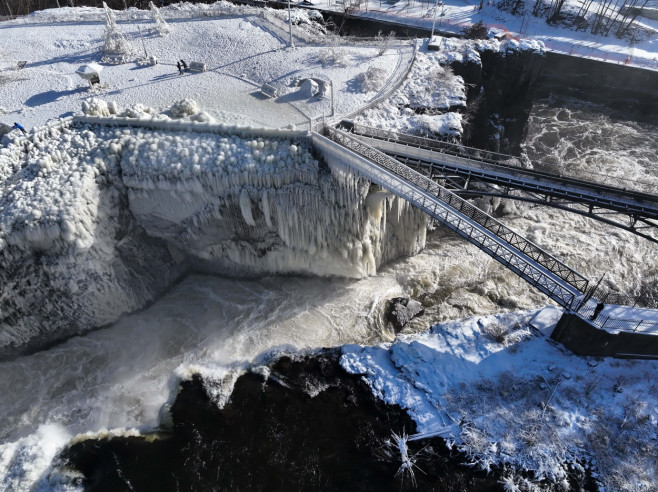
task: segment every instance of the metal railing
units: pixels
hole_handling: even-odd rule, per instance
[[[633,296],[624,294],[608,292],[602,296],[602,303],[636,307],[655,309],[658,309],[658,298],[656,298],[645,296]]]
[[[445,154],[469,158],[484,162],[495,164],[501,163],[516,166],[520,168],[522,162],[520,158],[513,156],[496,152],[469,147],[456,143],[449,138],[438,139],[434,139],[408,134],[379,129],[356,123],[349,122],[353,128],[353,134],[373,137],[389,141],[411,145],[418,147],[437,151]]]
[[[576,294],[584,292],[588,283],[587,279],[490,216],[453,193],[401,163],[369,146],[349,134],[332,128],[326,128],[329,138],[387,171],[397,179],[389,179],[379,174],[380,184],[407,200],[471,242],[553,299],[562,306],[571,306]],[[400,179],[409,186],[405,187],[400,185]]]
[[[435,165],[449,166],[451,170],[491,180],[498,183],[554,194],[568,199],[582,201],[601,207],[638,213],[653,218],[658,217],[658,199],[657,195],[626,189],[629,183],[623,183],[624,186],[614,186],[523,168],[519,158],[512,156],[406,134],[383,130],[349,122],[352,132],[356,135],[381,140],[389,145],[379,150],[406,155],[405,148],[409,149],[409,153],[421,166],[423,158],[412,149],[426,150],[424,160],[436,160]],[[434,159],[430,156],[433,151],[442,155]]]
[[[577,312],[581,316],[586,319],[592,324],[602,329],[609,331],[639,332],[644,333],[658,333],[658,322],[642,319],[636,319],[622,318],[604,315],[594,317],[596,306],[595,301],[590,301],[579,308]]]

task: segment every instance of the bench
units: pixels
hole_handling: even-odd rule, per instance
[[[201,62],[190,62],[189,66],[189,70],[191,71],[200,72],[205,72],[206,70],[206,64]]]

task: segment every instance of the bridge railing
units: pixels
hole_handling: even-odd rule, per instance
[[[434,139],[370,127],[365,125],[350,122],[354,133],[358,135],[370,136],[393,142],[398,142],[434,150],[451,155],[466,157],[470,157],[480,161],[496,164],[502,163],[522,168],[522,162],[520,158],[514,156],[481,149],[466,146],[456,143],[449,138],[438,139]]]
[[[523,182],[544,185],[544,189],[551,189],[557,186],[567,189],[572,189],[576,196],[582,190],[595,190],[598,195],[602,197],[608,196],[618,201],[631,200],[638,210],[645,212],[655,211],[658,206],[658,199],[655,194],[638,190],[638,181],[627,182],[620,178],[615,178],[614,185],[590,181],[533,170],[523,167],[521,159],[513,156],[464,146],[459,144],[450,143],[407,134],[378,129],[350,122],[343,122],[348,124],[354,134],[390,142],[393,147],[408,148],[413,155],[417,155],[412,149],[423,149],[429,151],[442,153],[444,162],[457,166],[504,173],[505,176],[512,177]],[[649,183],[644,183],[651,191],[656,186]],[[600,175],[607,180],[611,177],[606,175]],[[644,206],[650,207],[646,211]]]
[[[658,333],[658,322],[651,320],[623,318],[605,315],[601,315],[594,317],[596,302],[591,301],[583,305],[577,311],[580,316],[589,320],[589,322],[600,328],[610,331],[640,332],[645,333]]]
[[[479,209],[427,178],[346,133],[327,127],[327,133],[331,139],[382,167],[431,196],[404,196],[416,205],[478,246],[564,306],[570,306],[574,298],[574,292],[584,292],[588,283],[587,279]],[[437,206],[436,198],[448,207]],[[553,275],[565,284],[552,280]],[[565,287],[567,284],[573,291]]]

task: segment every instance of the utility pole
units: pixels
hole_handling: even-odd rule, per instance
[[[430,43],[434,35],[435,26],[436,16],[437,12],[439,3],[438,0],[435,3],[435,5],[433,19],[432,29],[430,39]]]
[[[288,4],[289,22],[289,44],[291,48],[294,48],[294,46],[292,34],[292,26],[291,7],[290,0],[288,0]]]

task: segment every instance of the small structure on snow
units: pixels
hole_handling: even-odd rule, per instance
[[[189,63],[189,69],[190,71],[199,72],[205,72],[206,70],[206,64],[201,62],[193,62],[195,61]]]
[[[100,84],[100,73],[103,69],[103,67],[97,64],[93,63],[87,65],[83,65],[78,68],[75,73],[85,80],[89,81],[91,88],[95,84]]]
[[[270,98],[276,98],[278,95],[278,90],[272,85],[268,83],[264,83],[261,87],[261,93],[267,97]]]
[[[443,43],[443,37],[433,37],[429,39],[427,49],[431,51],[440,51]]]

